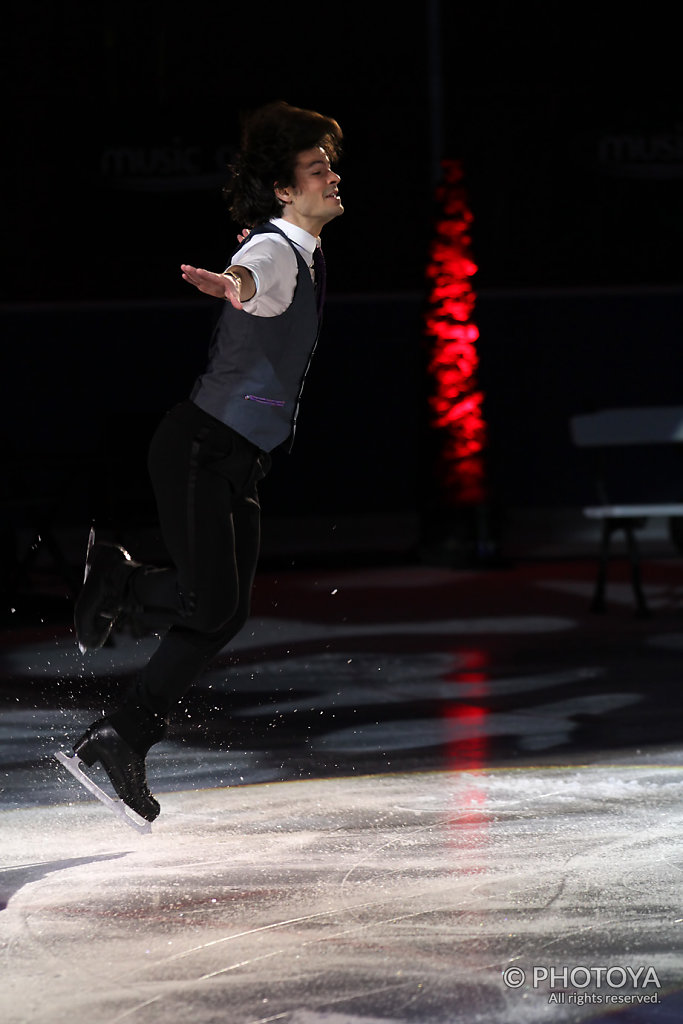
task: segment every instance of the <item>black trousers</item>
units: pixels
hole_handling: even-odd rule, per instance
[[[137,698],[156,714],[166,714],[183,696],[212,658],[237,634],[247,620],[260,543],[260,510],[256,485],[270,467],[270,456],[188,400],[173,408],[160,423],[151,442],[148,465],[156,499],[162,535],[173,564],[170,568],[158,569],[145,566],[135,571],[130,579],[130,598],[143,617],[170,628],[136,682]]]

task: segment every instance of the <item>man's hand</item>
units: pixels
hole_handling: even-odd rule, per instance
[[[241,298],[247,299],[254,295],[255,289],[250,275],[251,282],[247,282],[247,289],[251,294],[242,295],[245,285],[242,275],[234,272],[219,274],[189,265],[181,265],[183,279],[194,286],[200,291],[206,294],[229,301],[237,309],[243,309]]]

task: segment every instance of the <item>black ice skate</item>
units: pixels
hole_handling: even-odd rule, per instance
[[[137,753],[126,743],[107,719],[102,719],[92,725],[74,747],[74,756],[69,756],[60,751],[55,753],[55,757],[85,788],[129,825],[138,831],[145,833],[151,832],[151,823],[159,814],[160,806],[148,789],[146,778],[144,758]],[[104,769],[120,799],[112,798],[91,780],[81,769],[81,762],[90,767],[99,762]]]
[[[75,605],[74,622],[79,647],[82,653],[101,648],[107,640],[116,621],[124,607],[127,584],[131,573],[138,565],[122,547],[113,544],[95,543],[95,532],[93,527],[89,533],[83,587]]]

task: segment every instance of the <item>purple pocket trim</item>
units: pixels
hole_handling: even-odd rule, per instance
[[[259,396],[251,395],[244,395],[245,400],[254,401],[262,404],[281,407],[285,406],[285,401],[271,399],[265,398]]]

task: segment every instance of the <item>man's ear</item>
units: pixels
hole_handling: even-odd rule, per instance
[[[278,183],[274,183],[274,193],[279,202],[285,205],[289,205],[292,201],[292,189],[289,187],[280,187]]]

